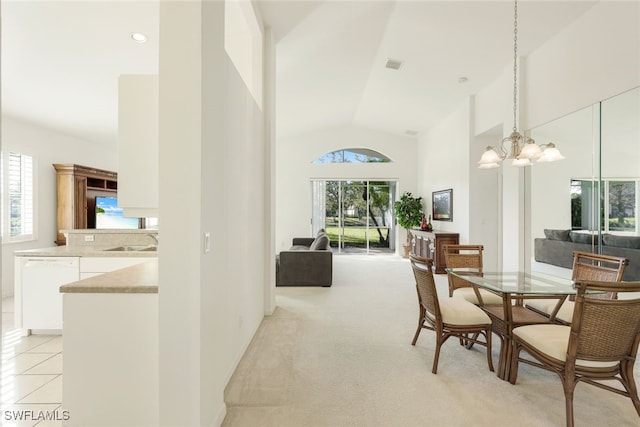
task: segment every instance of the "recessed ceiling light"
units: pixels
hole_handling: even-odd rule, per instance
[[[130,34],[130,37],[136,42],[141,43],[145,43],[147,40],[147,36],[141,33],[135,32],[134,32]]]

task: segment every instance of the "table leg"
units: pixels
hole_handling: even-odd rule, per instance
[[[512,340],[510,336],[505,338],[503,344],[505,348],[504,353],[504,360],[501,372],[499,374],[500,379],[507,381],[510,381],[510,376],[512,360],[513,357]]]
[[[503,312],[504,314],[502,319],[498,318],[493,321],[500,322],[502,323],[499,327],[501,331],[501,345],[497,375],[501,380],[509,380],[512,355],[513,355],[511,338],[512,324],[512,304],[511,295],[507,293],[503,293]]]

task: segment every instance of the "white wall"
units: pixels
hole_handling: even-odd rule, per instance
[[[502,213],[499,209],[499,201],[502,194],[502,175],[498,169],[486,170],[477,169],[477,161],[484,151],[486,146],[492,145],[501,138],[502,129],[498,127],[483,133],[472,138],[469,163],[469,234],[467,243],[474,244],[480,244],[484,245],[483,262],[486,271],[495,271],[501,269],[502,261],[499,256],[502,252]]]
[[[265,258],[264,271],[264,281],[265,285],[264,302],[265,315],[271,315],[276,308],[275,281],[276,267],[274,262],[270,261],[275,259],[276,225],[275,221],[276,215],[276,140],[275,134],[276,104],[276,55],[275,36],[270,28],[265,28],[264,35],[264,62],[265,74],[263,82],[263,89],[265,152],[264,160],[265,174],[263,182],[264,190],[264,224],[266,232],[263,250]]]
[[[34,168],[36,176],[34,183],[35,195],[34,206],[37,231],[37,240],[18,243],[2,243],[2,297],[13,295],[14,282],[13,251],[55,246],[56,231],[56,173],[52,165],[56,163],[69,164],[77,164],[116,171],[117,163],[117,154],[115,143],[111,146],[105,146],[71,137],[3,114],[2,119],[2,152],[16,151],[33,156],[36,163]]]
[[[160,2],[160,216],[162,239],[159,255],[160,285],[160,425],[220,425],[225,414],[224,388],[263,317],[265,301],[265,258],[272,262],[274,257],[262,253],[269,220],[265,218],[265,144],[263,115],[224,49],[224,2]],[[204,252],[204,233],[211,233],[211,251]]]
[[[416,159],[416,139],[399,136],[352,126],[345,126],[306,134],[279,139],[277,143],[276,154],[276,252],[289,248],[293,237],[311,236],[312,198],[310,180],[315,178],[332,179],[365,179],[398,180],[397,194],[407,191],[414,193],[414,196],[425,196],[417,192]],[[369,148],[379,152],[390,158],[393,162],[387,163],[341,164],[313,164],[313,161],[322,155],[343,148]],[[396,236],[396,248],[401,247],[406,238],[405,231],[400,231]]]
[[[159,379],[160,425],[201,425],[201,391],[202,361],[201,322],[202,243],[201,192],[202,188],[201,167],[202,147],[202,63],[201,2],[160,2],[159,115],[159,219],[161,226],[162,240],[159,254]],[[219,398],[212,396],[211,405],[213,411],[220,411]]]
[[[432,212],[432,205],[431,196],[433,191],[453,188],[453,221],[441,221],[431,220],[435,231],[446,231],[460,233],[460,243],[469,243],[469,175],[470,105],[468,101],[420,137],[417,160],[418,174],[420,181],[418,185],[419,193],[425,197],[428,212]]]
[[[527,95],[525,117],[525,129],[529,129],[613,96],[640,85],[640,2],[634,1],[605,2],[597,3],[571,25],[566,28],[548,42],[530,54],[527,60],[527,72],[524,84]]]

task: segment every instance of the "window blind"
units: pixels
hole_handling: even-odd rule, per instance
[[[34,217],[33,206],[33,158],[30,156],[13,152],[8,152],[7,177],[8,210],[7,214],[9,222],[8,227],[8,233],[9,241],[27,239],[33,236]]]

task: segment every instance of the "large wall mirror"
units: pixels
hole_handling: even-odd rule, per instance
[[[573,249],[624,257],[631,260],[623,280],[640,280],[640,221],[638,208],[640,204],[640,91],[639,87],[530,130],[529,135],[539,143],[554,142],[566,158],[560,162],[534,165],[527,173],[529,216],[525,242],[531,270],[570,277]]]

